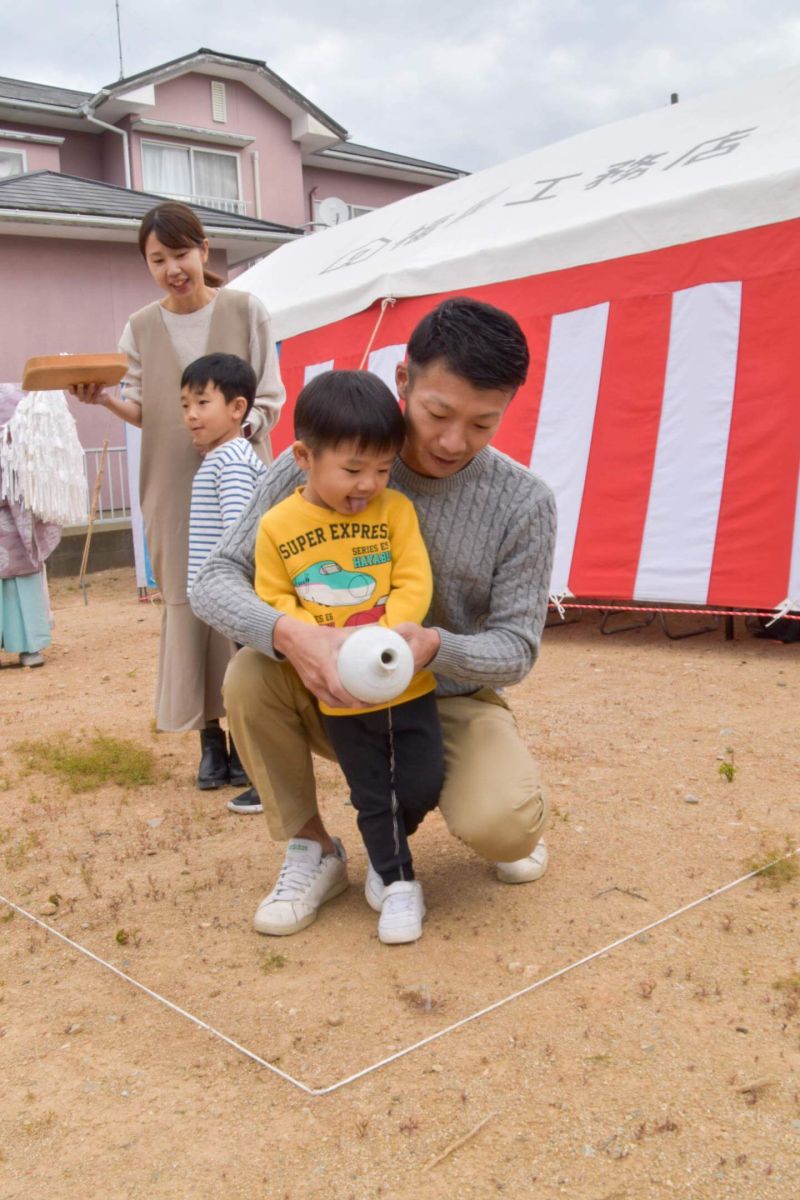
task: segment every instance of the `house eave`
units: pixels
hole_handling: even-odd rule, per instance
[[[144,118],[132,120],[131,129],[146,135],[153,134],[172,137],[184,140],[218,144],[242,148],[256,141],[255,135],[236,134],[218,130]]]
[[[317,154],[304,156],[303,162],[304,166],[352,173],[425,185],[433,185],[440,182],[449,182],[463,177],[464,173],[459,171],[389,163],[383,159],[369,158],[325,149]]]
[[[120,218],[97,215],[8,208],[0,210],[0,235],[59,238],[67,240],[85,240],[136,243],[140,218]],[[205,229],[212,249],[220,249],[227,252],[232,266],[270,252],[279,246],[303,236],[301,233],[274,231],[255,231],[216,227],[206,222]]]

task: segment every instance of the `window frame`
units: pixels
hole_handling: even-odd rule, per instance
[[[0,152],[18,156],[21,160],[22,165],[21,170],[14,175],[4,176],[1,178],[14,178],[20,175],[27,173],[28,169],[27,160],[27,152],[25,148],[21,147],[0,145]]]
[[[200,146],[195,146],[190,143],[182,143],[142,137],[140,141],[140,158],[142,170],[142,178],[143,190],[153,192],[157,194],[165,194],[157,189],[148,187],[145,178],[145,147],[149,145],[189,151],[191,183],[192,183],[192,202],[199,202],[195,199],[199,194],[195,189],[194,154],[215,154],[235,159],[236,164],[237,178],[237,196],[234,201],[246,210],[247,202],[243,196],[241,164],[241,158],[238,152]],[[214,197],[206,196],[207,199],[229,200],[229,197]],[[237,215],[246,215],[245,211]]]
[[[357,204],[344,200],[343,202],[347,205],[349,214],[347,218],[348,222],[368,213],[376,210],[379,206],[372,206]],[[329,198],[323,196],[321,200],[314,197],[313,202],[314,222],[319,225],[324,225],[319,216],[319,207],[323,200]]]

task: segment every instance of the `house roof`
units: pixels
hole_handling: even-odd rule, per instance
[[[171,78],[191,70],[218,76],[240,78],[244,76],[257,92],[263,89],[265,97],[288,115],[295,115],[300,110],[314,117],[340,138],[348,138],[347,130],[270,68],[264,60],[218,52],[210,48],[202,47],[195,51],[116,81],[104,87],[91,98],[91,107],[95,109],[132,89]]]
[[[330,159],[341,159],[343,156],[354,163],[373,164],[382,164],[391,168],[428,173],[449,178],[456,178],[470,173],[456,168],[347,141],[340,141],[317,152],[308,159],[309,163],[314,162],[321,158]]]
[[[113,185],[46,170],[40,170],[0,180],[0,232],[28,233],[32,235],[92,238],[98,240],[135,241],[139,224],[145,213],[165,198]],[[302,229],[190,204],[203,224],[212,245],[232,252],[232,263],[244,261],[266,252],[277,245],[303,235]]]
[[[20,100],[36,104],[75,108],[77,109],[91,98],[91,93],[4,77],[0,77],[0,97],[10,99]]]
[[[102,113],[103,119],[115,123],[123,117],[141,109],[141,90],[192,71],[223,79],[227,78],[240,80],[293,121],[293,134],[303,147],[309,164],[425,183],[435,179],[453,179],[467,173],[454,168],[350,142],[347,130],[270,68],[264,60],[218,52],[205,46],[195,51],[108,84],[95,94],[32,82],[0,77],[0,109],[21,109],[49,111],[51,123],[101,134],[102,128],[86,123],[85,110]]]
[[[138,220],[156,204],[164,203],[164,197],[133,190],[102,182],[46,170],[40,170],[0,180],[0,207],[115,217],[131,217]],[[301,235],[301,229],[259,219],[227,213],[203,206],[189,204],[205,224],[219,228],[261,230]]]

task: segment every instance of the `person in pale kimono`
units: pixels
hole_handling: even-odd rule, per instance
[[[51,624],[44,570],[45,562],[61,540],[60,526],[37,519],[30,510],[17,503],[0,498],[0,646],[6,652],[18,655],[19,663],[24,667],[42,666],[45,660],[41,652],[51,644]],[[0,429],[10,421],[24,393],[18,385],[0,384]],[[0,478],[0,497],[3,490]]]

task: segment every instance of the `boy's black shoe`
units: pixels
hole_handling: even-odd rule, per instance
[[[229,735],[229,781],[232,787],[249,787],[250,781],[240,759],[232,737]]]
[[[264,810],[257,792],[254,788],[250,787],[246,791],[235,797],[228,802],[227,806],[230,811],[242,814],[247,814],[260,813]]]
[[[202,752],[197,777],[197,787],[201,790],[217,789],[228,784],[229,778],[229,766],[225,732],[218,726],[212,726],[200,731]]]

